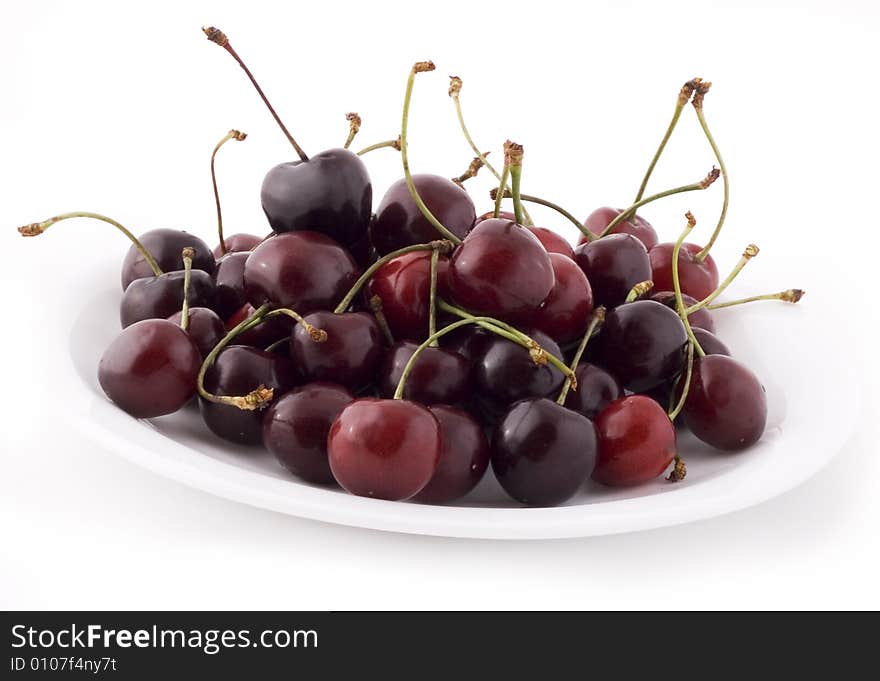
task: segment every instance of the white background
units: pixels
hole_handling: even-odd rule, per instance
[[[0,37],[0,278],[5,296],[0,391],[0,606],[7,608],[475,608],[726,607],[791,608],[880,606],[880,503],[876,435],[876,279],[870,280],[878,247],[876,208],[878,12],[873,2],[711,3],[686,3],[240,3],[4,3]],[[412,61],[431,58],[439,69],[417,80],[411,123],[411,162],[416,170],[457,176],[472,157],[457,130],[445,75],[462,75],[464,111],[477,142],[497,151],[506,136],[526,145],[524,186],[584,215],[598,205],[628,203],[669,119],[680,83],[697,74],[714,82],[705,111],[729,167],[733,189],[729,219],[716,254],[726,271],[748,241],[763,247],[736,287],[744,295],[800,285],[810,291],[803,305],[825,305],[838,328],[826,352],[848,354],[865,390],[860,427],[826,471],[789,494],[745,512],[676,528],[587,540],[511,543],[399,536],[303,521],[226,502],[146,473],[66,429],[57,414],[74,395],[57,395],[45,357],[66,351],[66,338],[46,333],[54,297],[69,281],[103,260],[120,261],[127,243],[98,223],[67,223],[37,241],[19,239],[13,227],[67,210],[103,211],[139,231],[160,226],[184,227],[215,243],[213,208],[207,164],[211,147],[232,126],[250,133],[247,142],[228,144],[218,161],[228,231],[266,232],[257,194],[264,171],[293,155],[234,62],[198,30],[207,22],[221,27],[248,62],[300,143],[310,152],[341,144],[347,131],[344,112],[358,110],[365,122],[354,148],[397,136],[404,81]],[[656,190],[702,178],[713,160],[689,109],[650,186]],[[643,211],[667,240],[677,235],[690,208],[707,234],[717,215],[721,189],[677,198]],[[367,157],[377,194],[400,174],[399,154],[383,149]],[[571,227],[536,209],[545,223],[575,236]],[[797,281],[779,281],[775,270],[803,272]],[[472,186],[479,200],[491,184],[484,178]],[[779,342],[797,343],[780,324]]]

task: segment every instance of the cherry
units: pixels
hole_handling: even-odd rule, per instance
[[[702,348],[706,355],[723,355],[730,356],[732,354],[726,344],[722,341],[713,333],[703,328],[695,327],[693,331],[695,338]]]
[[[440,344],[464,357],[472,364],[482,356],[493,337],[490,332],[476,325],[462,327],[443,337]]]
[[[610,403],[624,396],[624,390],[619,381],[605,369],[588,362],[579,362],[575,371],[577,382],[577,390],[568,392],[564,402],[564,406],[583,415],[592,420]]]
[[[293,320],[287,316],[274,316],[265,319],[259,324],[239,334],[236,339],[236,345],[246,345],[261,348],[266,348],[282,339],[290,337],[294,326]],[[226,326],[229,331],[255,313],[255,308],[249,304],[245,304],[227,320]]]
[[[711,294],[719,284],[719,274],[712,256],[707,253],[702,261],[698,256],[703,247],[691,243],[683,243],[680,249],[678,266],[681,292],[699,301]],[[676,243],[666,242],[657,245],[650,249],[649,254],[652,271],[651,278],[656,290],[673,290],[672,271],[672,254]]]
[[[359,271],[351,255],[337,242],[321,233],[309,231],[300,231],[294,233],[282,234],[267,240],[251,252],[245,263],[243,276],[246,298],[255,308],[268,301],[277,306],[291,308],[304,315],[315,310],[332,308],[358,278]]]
[[[344,408],[332,425],[328,437],[328,457],[332,473],[339,484],[352,494],[395,501],[411,498],[426,486],[434,474],[440,457],[441,443],[440,427],[437,418],[425,407],[410,401],[367,398],[354,401]]]
[[[327,443],[330,427],[343,409],[356,398],[344,387],[330,383],[315,382],[297,388],[283,396],[268,408],[262,422],[263,443],[285,468],[301,479],[317,484],[325,484],[335,482],[328,462]]]
[[[465,357],[451,350],[437,347],[427,347],[419,356],[406,382],[403,398],[427,405],[442,404],[455,405],[464,403],[470,399],[472,391],[471,364]],[[380,394],[384,397],[393,397],[406,365],[419,346],[418,343],[403,341],[393,346],[386,354],[379,372],[378,385]]]
[[[534,398],[520,401],[513,405],[496,426],[492,439],[492,467],[499,482],[510,496],[521,503],[537,506],[552,506],[566,501],[576,493],[592,471],[596,458],[596,436],[594,426],[589,419],[546,398]]]
[[[637,215],[634,219],[630,218],[620,222],[612,229],[611,234],[630,234],[639,240],[647,250],[652,249],[659,241],[658,234],[651,224],[642,217]],[[593,211],[584,222],[584,227],[597,236],[601,234],[611,222],[615,218],[621,213],[623,209],[607,207],[602,207]],[[588,243],[587,237],[583,236],[579,238],[579,244]]]
[[[747,448],[759,440],[766,427],[767,407],[765,390],[753,372],[740,362],[722,354],[705,355],[694,359],[693,372],[683,411],[687,424],[697,438],[721,450],[735,451]]]
[[[482,428],[476,420],[467,412],[448,405],[433,405],[427,408],[435,417],[439,423],[441,444],[439,460],[435,471],[429,482],[414,498],[419,502],[431,504],[443,504],[463,497],[479,483],[488,467],[490,456],[489,445]]]
[[[363,312],[336,313],[321,311],[304,316],[305,321],[326,332],[326,340],[319,343],[314,341],[302,325],[296,325],[292,337],[292,354],[300,369],[309,381],[327,381],[340,384],[357,392],[372,383],[378,371],[383,352],[381,331],[373,316]]]
[[[551,257],[532,233],[512,221],[499,219],[489,219],[478,224],[454,251],[450,261],[448,276],[448,286],[454,301],[476,314],[483,314],[512,322],[529,322],[552,290],[555,280]]]
[[[202,360],[198,348],[188,334],[178,325],[165,319],[148,319],[127,327],[116,337],[102,355],[98,369],[99,383],[109,399],[126,412],[137,418],[151,418],[172,413],[184,406],[196,394],[196,380]]]
[[[527,226],[527,229],[535,235],[542,244],[549,254],[559,254],[574,260],[574,250],[570,243],[562,236],[556,232],[548,228],[532,226]]]
[[[715,324],[710,310],[704,307],[688,313],[688,321],[694,329],[699,328],[715,334]],[[659,290],[651,294],[650,299],[661,303],[673,310],[676,310],[676,300],[674,291],[671,290],[667,291]],[[686,308],[695,305],[699,302],[694,298],[686,294],[682,294],[683,301]]]
[[[166,319],[181,309],[183,301],[183,286],[185,275],[183,270],[164,272],[159,276],[148,276],[132,281],[124,291],[120,304],[120,320],[124,328],[143,320],[156,318]],[[214,303],[215,289],[211,275],[202,270],[192,269],[189,291],[190,306],[212,308]]]
[[[204,388],[215,396],[235,396],[245,394],[262,387],[267,388],[280,395],[294,387],[300,380],[292,361],[284,356],[247,346],[231,345],[222,349],[204,375]],[[202,397],[200,401],[201,415],[208,428],[221,438],[240,444],[259,444],[262,440],[262,413],[259,409],[250,410],[211,401]]]
[[[231,252],[219,259],[213,276],[215,287],[215,295],[214,308],[222,319],[227,320],[247,303],[243,279],[245,264],[250,254],[249,252]]]
[[[225,255],[235,253],[246,253],[250,251],[262,242],[267,237],[261,237],[253,234],[243,233],[237,233],[224,238],[225,249],[220,245],[214,248],[213,254],[218,261]]]
[[[684,364],[688,337],[685,328],[677,314],[669,308],[653,300],[638,300],[618,307],[607,314],[599,338],[599,363],[617,377],[625,388],[634,392],[646,391],[666,381],[680,372]]]
[[[194,341],[202,357],[205,357],[226,334],[226,328],[222,320],[213,310],[202,307],[195,307],[188,310],[188,323],[186,332]],[[168,318],[173,324],[180,325],[182,320],[182,311],[178,312]]]
[[[581,269],[571,258],[555,253],[549,254],[555,277],[555,282],[549,294],[542,304],[533,320],[533,325],[551,337],[561,345],[565,345],[582,336],[588,324],[593,308],[593,298],[590,283]]]
[[[404,177],[391,185],[383,197],[370,230],[371,241],[381,256],[409,245],[429,242],[440,237],[437,231],[413,200]],[[468,193],[462,188],[447,178],[428,174],[416,174],[411,177],[418,193],[432,214],[458,238],[463,239],[475,224],[475,207]]]
[[[647,251],[641,242],[630,234],[614,234],[580,245],[575,250],[575,260],[587,276],[592,289],[594,304],[614,307],[623,303],[633,286],[650,278],[651,273],[650,262]]]
[[[595,423],[598,440],[598,454],[592,476],[594,480],[609,486],[629,486],[649,481],[661,475],[673,460],[676,454],[676,438],[674,426],[662,407],[651,398],[640,395],[631,395],[614,401],[598,414]]]
[[[179,269],[182,250],[187,247],[193,248],[195,255],[193,259],[193,269],[212,275],[215,269],[215,260],[212,251],[203,240],[182,230],[168,229],[163,228],[151,230],[141,235],[138,239],[142,245],[154,258],[161,270],[168,272]],[[121,276],[122,287],[125,291],[134,280],[154,276],[154,271],[144,256],[142,250],[133,244],[129,249],[123,261]]]

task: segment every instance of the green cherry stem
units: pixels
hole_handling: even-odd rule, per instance
[[[719,149],[710,131],[705,119],[703,111],[703,100],[705,95],[709,90],[711,83],[701,81],[697,86],[692,102],[700,125],[713,151],[721,171],[724,193],[721,213],[715,229],[709,241],[703,249],[693,257],[698,262],[703,262],[718,237],[726,217],[729,201],[729,182],[728,173]]]
[[[349,123],[349,133],[343,147],[345,149],[349,149],[352,142],[359,131],[362,123],[361,117],[355,112],[350,112],[346,114],[346,119]]]
[[[626,219],[635,214],[636,209],[651,202],[676,194],[707,189],[719,176],[719,170],[713,167],[707,176],[699,182],[681,186],[655,194],[636,202],[619,213],[608,225],[599,236],[603,237],[610,233],[613,228]]]
[[[739,261],[728,276],[721,282],[717,288],[702,300],[692,305],[685,310],[688,315],[707,306],[715,300],[732,282],[749,261],[759,253],[759,248],[754,244],[750,244],[745,249]]]
[[[510,174],[510,169],[506,162],[505,163],[500,180],[500,185],[494,191],[495,193],[494,198],[495,202],[493,214],[493,218],[499,218],[501,210],[503,194],[507,193],[507,189],[501,190],[506,187]]]
[[[508,166],[511,178],[511,190],[514,207],[514,211],[516,223],[520,225],[524,225],[524,215],[521,197],[521,178],[522,174],[523,146],[508,140],[504,144],[505,165]]]
[[[429,336],[433,336],[437,332],[436,323],[437,289],[439,249],[433,249],[431,254],[430,269],[429,300]],[[435,338],[435,347],[438,343]]]
[[[290,342],[290,337],[284,337],[272,343],[264,349],[265,352],[272,352],[284,344]]]
[[[378,325],[386,340],[388,347],[394,346],[395,340],[383,310],[383,303],[380,295],[373,295],[369,301],[369,307],[376,320]]]
[[[601,306],[593,311],[592,317],[588,327],[581,341],[569,366],[573,376],[590,339],[598,326],[604,322],[606,309]],[[566,378],[561,391],[556,401],[560,405],[564,405],[566,399],[571,387],[571,382],[570,378]]]
[[[333,311],[338,315],[346,311],[354,298],[363,286],[375,273],[378,269],[391,260],[400,256],[412,252],[437,250],[444,254],[451,252],[453,245],[447,240],[438,240],[432,242],[407,246],[382,256],[366,270],[362,274]]]
[[[307,162],[309,158],[290,133],[274,109],[253,75],[229,42],[228,37],[219,29],[215,27],[203,27],[202,29],[208,39],[226,50],[235,60],[244,71],[275,121],[302,161]]]
[[[446,239],[457,245],[461,243],[460,239],[441,223],[432,213],[422,199],[415,186],[409,166],[408,153],[407,134],[409,111],[415,77],[419,73],[432,71],[436,68],[432,61],[415,62],[411,69],[408,79],[405,93],[401,125],[400,142],[400,149],[405,179],[410,195],[422,214],[435,229]]]
[[[398,138],[377,143],[366,147],[357,152],[357,156],[362,156],[375,150],[383,148],[392,148],[401,151],[401,139],[399,136]]]
[[[790,289],[776,293],[752,296],[736,300],[709,305],[706,309],[715,310],[739,305],[752,302],[768,300],[779,300],[790,303],[797,303],[805,295],[805,291],[801,289]]]
[[[694,343],[689,341],[688,344],[686,366],[685,382],[683,386],[682,391],[677,404],[668,414],[671,421],[674,421],[682,409],[684,405],[689,392],[692,374],[694,358]]]
[[[591,241],[597,239],[598,236],[589,231],[574,215],[557,204],[533,195],[521,194],[520,197],[522,201],[542,205],[555,211],[564,217],[577,227],[587,240]],[[500,192],[498,187],[490,189],[490,200],[496,201]],[[508,190],[504,190],[503,199],[512,198],[512,193]]]
[[[246,139],[247,134],[234,129],[232,129],[216,144],[211,155],[210,164],[210,170],[215,201],[217,218],[217,223],[221,253],[225,255],[228,251],[224,237],[221,206],[215,170],[215,159],[218,152],[223,145],[230,140],[242,141]]]
[[[688,337],[695,348],[700,358],[706,355],[695,336],[689,322],[687,313],[684,304],[681,290],[679,274],[678,259],[681,247],[684,241],[696,225],[696,221],[692,213],[687,212],[686,216],[688,223],[675,244],[672,255],[672,271],[673,285],[676,303],[676,310],[682,321]]]
[[[195,256],[195,250],[191,247],[185,247],[182,251],[182,258],[184,265],[183,299],[181,311],[181,319],[180,326],[183,331],[187,331],[189,326],[189,292],[191,279],[192,261]]]
[[[322,329],[316,327],[308,322],[300,315],[292,309],[284,308],[278,308],[266,313],[262,320],[258,320],[261,322],[273,317],[284,315],[290,317],[305,329],[312,341],[319,343],[327,341],[327,333]]]
[[[118,222],[97,212],[70,212],[57,215],[42,222],[29,224],[18,228],[19,233],[23,236],[28,237],[38,236],[55,224],[64,220],[75,218],[87,218],[102,221],[113,226],[125,235],[142,255],[156,277],[164,274],[154,257],[130,231]]]

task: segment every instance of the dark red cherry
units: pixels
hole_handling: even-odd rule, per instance
[[[549,255],[535,236],[526,229],[511,221],[499,219],[489,219],[478,224],[455,250],[450,261],[448,280],[449,290],[455,301],[473,313],[491,316],[515,323],[526,323],[534,317],[539,307],[548,296],[555,281],[552,263]]]
[[[653,300],[639,300],[618,307],[607,314],[598,339],[599,347],[599,363],[617,377],[625,388],[634,392],[646,391],[670,379],[680,372],[685,362],[688,338],[684,326],[677,314],[667,307]]]
[[[223,238],[226,248],[225,253],[220,245],[216,246],[213,251],[214,258],[218,260],[225,255],[232,253],[245,252],[249,252],[266,238],[252,234],[242,233],[237,233]]]
[[[403,394],[403,398],[427,405],[442,404],[456,405],[466,403],[472,397],[471,363],[463,356],[451,350],[438,347],[428,347],[420,353],[412,370],[407,379]],[[386,353],[379,372],[378,385],[380,393],[383,397],[393,397],[405,367],[420,344],[404,341],[396,344]]]
[[[404,179],[400,179],[391,185],[383,197],[370,228],[371,241],[379,254],[383,255],[409,245],[425,243],[442,238],[435,227],[428,222],[414,202]],[[475,208],[473,202],[465,190],[447,178],[428,174],[413,175],[413,181],[420,197],[439,222],[462,240],[475,224]]]
[[[513,405],[498,423],[492,436],[491,456],[492,468],[500,484],[512,498],[522,503],[535,506],[553,506],[568,500],[577,492],[592,471],[596,458],[596,437],[593,424],[589,419],[546,398],[535,398],[521,401]]]
[[[693,332],[695,337],[702,348],[706,355],[722,355],[731,356],[732,354],[726,344],[714,334],[702,328],[693,328]]]
[[[544,397],[559,392],[564,379],[562,373],[550,364],[536,364],[525,348],[503,337],[493,336],[483,353],[476,361],[474,367],[474,377],[481,404],[492,414],[499,414],[505,411],[509,405],[519,400],[534,397]],[[526,333],[548,353],[561,357],[559,346],[549,337],[540,331],[535,330]]]
[[[157,277],[151,275],[132,281],[125,290],[120,303],[120,320],[123,328],[146,319],[166,319],[181,309],[183,301],[183,286],[185,275],[184,270],[168,271]],[[214,308],[215,288],[211,275],[201,270],[192,269],[188,297],[190,307],[201,307]]]
[[[192,262],[192,270],[200,270],[210,275],[215,270],[215,259],[211,250],[203,240],[182,230],[166,229],[154,229],[143,234],[138,238],[144,247],[156,260],[160,268],[165,272],[172,272],[182,268],[181,255],[184,248],[191,247],[195,252]],[[153,272],[141,253],[133,244],[129,249],[123,261],[121,277],[123,291],[135,280],[154,276]]]
[[[296,325],[292,338],[292,354],[305,377],[311,381],[327,381],[340,384],[356,392],[372,383],[378,371],[383,353],[383,344],[381,332],[373,316],[363,312],[354,312],[338,314],[323,311],[307,315],[304,320],[327,333],[325,342],[315,342],[301,325]]]
[[[365,165],[355,153],[341,149],[333,149],[313,155],[305,162],[299,160],[282,163],[269,170],[263,181],[261,192],[262,207],[273,230],[277,233],[304,231],[320,232],[346,246],[352,246],[366,235],[371,218],[372,200],[372,185]]]
[[[245,395],[261,386],[272,389],[277,397],[292,389],[300,380],[292,361],[284,356],[247,346],[232,345],[223,349],[205,375],[204,384],[207,391],[217,396],[230,396]],[[258,444],[262,442],[262,426],[263,410],[243,410],[234,406],[215,403],[200,397],[199,401],[202,418],[210,430],[220,437],[234,443],[243,444]]]
[[[428,408],[439,423],[441,444],[439,460],[435,471],[429,482],[413,499],[423,503],[434,504],[443,504],[463,497],[479,483],[488,467],[490,456],[489,445],[482,427],[471,415],[464,411],[448,405],[433,405]]]
[[[749,447],[760,439],[766,427],[767,411],[766,393],[762,385],[753,372],[740,362],[724,355],[716,354],[695,359],[690,387],[683,410],[687,424],[697,438],[721,450],[736,451]]]
[[[653,226],[638,214],[634,221],[630,220],[622,221],[612,229],[612,234],[630,234],[636,237],[649,250],[658,243],[658,235]],[[593,211],[584,222],[584,226],[592,233],[598,235],[602,233],[611,221],[621,213],[622,209],[607,207],[602,207]],[[579,243],[586,243],[585,237],[581,237]]]
[[[331,427],[328,439],[328,457],[332,473],[339,484],[350,493],[362,496],[396,501],[411,498],[426,486],[435,472],[440,455],[441,440],[439,423],[432,413],[422,405],[403,400],[387,400],[369,398],[356,400],[343,409]]]
[[[704,307],[688,314],[688,320],[693,329],[700,328],[715,334],[715,326],[711,311]],[[650,296],[651,299],[661,303],[673,310],[676,310],[676,300],[674,291],[666,291],[658,290]],[[686,308],[698,303],[699,301],[685,294],[682,294],[683,303]]]
[[[719,285],[719,276],[717,267],[711,255],[707,255],[703,261],[696,260],[695,256],[702,250],[701,246],[691,243],[684,243],[679,252],[678,270],[681,291],[695,299],[700,300],[711,294]],[[672,256],[675,244],[666,242],[655,245],[649,252],[652,271],[651,279],[654,283],[655,290],[673,290],[672,265]]]
[[[604,369],[588,362],[580,362],[575,371],[577,382],[577,390],[569,390],[565,400],[565,407],[581,414],[592,420],[611,402],[624,396],[624,390],[617,379]]]
[[[393,336],[397,339],[420,340],[427,338],[429,325],[430,285],[430,270],[431,254],[427,252],[413,252],[394,258],[380,267],[367,285],[367,298],[378,295],[382,302],[382,310]],[[447,258],[441,256],[438,261],[438,294],[443,295],[445,290],[449,263]]]
[[[465,325],[443,336],[440,340],[442,346],[464,357],[472,364],[482,356],[495,336],[490,332],[476,325]]]
[[[528,226],[527,229],[534,234],[550,254],[556,253],[574,259],[574,250],[570,243],[562,236],[554,231],[544,227]]]
[[[244,275],[245,293],[249,303],[256,308],[268,301],[276,306],[290,308],[302,314],[321,309],[332,309],[343,297],[359,276],[359,269],[350,254],[337,242],[321,233],[309,231],[298,231],[293,233],[281,234],[266,241],[251,252],[245,264]]]
[[[583,336],[589,322],[593,307],[592,289],[586,276],[577,264],[569,257],[555,253],[549,253],[555,277],[555,282],[550,293],[542,304],[533,321],[533,325],[551,337],[561,345],[565,345]]]
[[[647,482],[661,475],[673,460],[676,453],[676,437],[674,427],[663,408],[651,398],[643,395],[631,395],[614,401],[599,414],[595,422],[598,439],[598,454],[592,476],[594,480],[609,486],[628,486]]]
[[[245,295],[243,277],[245,264],[250,254],[249,252],[231,252],[219,259],[213,277],[215,284],[215,299],[214,308],[222,319],[227,320],[247,303]]]
[[[202,357],[206,356],[226,334],[226,327],[218,315],[211,309],[201,307],[189,308],[189,320],[186,332],[194,341]],[[180,311],[169,317],[169,321],[179,326],[183,317]]]
[[[611,308],[623,303],[634,285],[651,279],[651,268],[648,253],[641,241],[629,234],[613,234],[594,241],[579,245],[575,250],[575,260],[587,276],[592,289],[594,304]]]
[[[328,462],[327,443],[330,427],[343,409],[356,398],[346,389],[338,384],[315,382],[300,387],[282,396],[266,411],[262,424],[264,446],[273,454],[282,465],[299,478],[315,484],[325,484],[335,482]]]
[[[237,345],[245,345],[264,349],[276,342],[291,335],[295,322],[287,315],[278,315],[265,319],[260,324],[238,335],[235,340]],[[226,321],[226,329],[230,330],[246,319],[254,314],[255,310],[250,304],[245,304]]]
[[[129,326],[118,335],[103,353],[98,368],[99,383],[106,394],[117,406],[136,418],[151,418],[175,412],[187,403],[196,392],[196,380],[202,360],[195,343],[179,326],[165,319],[150,319]]]

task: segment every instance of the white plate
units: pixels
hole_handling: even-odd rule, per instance
[[[746,452],[731,455],[716,452],[687,436],[680,437],[680,448],[689,466],[685,482],[673,485],[661,479],[642,487],[613,490],[590,483],[573,499],[561,508],[513,508],[490,472],[478,489],[455,506],[431,506],[361,498],[297,481],[262,450],[233,446],[208,433],[194,407],[150,422],[134,420],[108,402],[97,383],[96,368],[101,353],[119,329],[116,312],[120,295],[116,270],[108,267],[70,287],[71,319],[57,337],[69,334],[69,358],[57,352],[58,379],[64,381],[65,413],[78,428],[121,456],[169,478],[228,499],[305,518],[381,530],[453,537],[520,539],[592,536],[667,526],[705,518],[751,506],[789,490],[815,474],[831,459],[853,428],[856,410],[839,397],[858,395],[842,355],[820,348],[828,319],[819,306],[764,303],[715,314],[720,335],[738,357],[753,368],[768,388],[769,426],[761,442]]]

